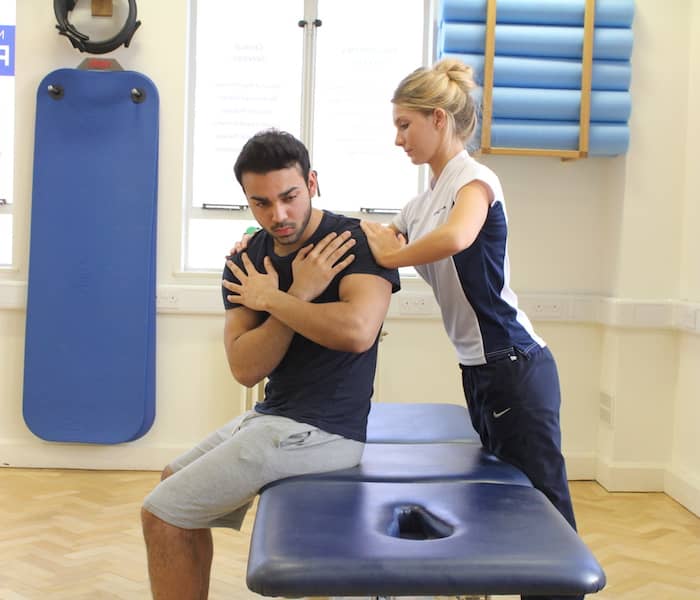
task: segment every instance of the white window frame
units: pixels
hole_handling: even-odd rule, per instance
[[[198,219],[213,219],[233,226],[234,221],[254,221],[246,206],[237,209],[215,210],[193,206],[194,132],[195,67],[197,2],[212,2],[216,0],[190,0],[190,35],[187,68],[187,105],[185,173],[183,191],[183,222],[181,240],[180,267],[181,273],[218,273],[218,268],[197,268],[190,266],[188,256],[190,224]],[[308,147],[313,161],[314,94],[314,79],[316,74],[315,57],[317,28],[312,25],[318,17],[318,0],[295,0],[299,2],[300,19],[307,22],[303,34],[304,38],[302,50],[305,58],[302,71],[299,75],[302,79],[302,89],[300,138]],[[430,64],[434,55],[434,36],[436,0],[423,0],[423,32],[422,65]],[[388,223],[394,215],[380,210],[382,206],[373,206],[370,212],[334,209],[347,215]],[[415,194],[426,188],[428,176],[427,168],[417,169]],[[358,22],[354,27],[361,28],[363,19],[372,17],[368,15],[358,15]],[[413,276],[415,272],[411,269],[402,270],[402,276]],[[396,73],[393,78],[397,80],[407,73]],[[322,192],[324,179],[321,172],[320,181]],[[323,208],[335,209],[323,204]],[[400,23],[400,12],[396,18]],[[390,0],[374,0],[380,2]]]

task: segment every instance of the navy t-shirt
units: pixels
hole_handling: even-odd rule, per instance
[[[376,366],[378,337],[368,351],[361,353],[344,352],[328,349],[295,332],[287,353],[276,368],[269,374],[264,400],[255,405],[257,412],[282,416],[313,425],[325,431],[360,441],[366,441],[366,428]],[[355,255],[354,261],[334,278],[326,289],[314,302],[323,303],[339,301],[339,282],[347,275],[359,273],[376,275],[390,281],[393,293],[401,289],[398,270],[381,268],[373,259],[359,220],[325,211],[317,229],[304,246],[318,242],[329,233],[349,231],[356,242],[349,252]],[[292,263],[297,253],[278,257],[273,250],[274,239],[263,230],[258,232],[249,240],[246,252],[258,271],[263,271],[263,257],[269,256],[279,276],[279,288],[286,292],[292,284]],[[226,310],[241,306],[227,301],[228,289],[221,287]],[[224,278],[230,281],[238,282],[229,269],[224,268]],[[235,255],[232,260],[243,269],[240,255]]]

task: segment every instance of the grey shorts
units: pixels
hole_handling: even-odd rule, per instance
[[[144,508],[167,523],[186,529],[225,527],[239,529],[248,507],[260,489],[270,482],[290,476],[348,468],[357,465],[360,461],[364,447],[363,443],[321,430],[313,426],[287,418],[248,411],[213,433],[191,450],[178,458],[169,465],[174,473],[159,484],[145,499]]]

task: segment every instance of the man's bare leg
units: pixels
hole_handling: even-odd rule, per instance
[[[206,600],[208,593],[210,573],[213,554],[213,543],[210,529],[201,529],[189,530],[176,527],[165,522],[144,509],[141,514],[148,558],[148,568],[154,600]]]
[[[153,598],[157,600],[206,600],[208,596],[213,550],[211,529],[198,529],[190,530],[177,527],[162,520],[146,510],[142,509],[142,524],[148,559],[148,568]],[[162,473],[161,481],[173,474],[167,466]]]

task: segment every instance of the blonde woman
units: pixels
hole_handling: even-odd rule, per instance
[[[462,373],[463,387],[471,418],[485,448],[523,470],[572,526],[576,528],[560,441],[560,392],[556,363],[544,340],[538,336],[525,313],[518,308],[517,298],[509,284],[509,263],[507,249],[507,218],[502,187],[496,174],[470,156],[465,147],[477,127],[477,106],[471,94],[474,85],[471,68],[456,59],[444,59],[430,68],[419,68],[401,81],[392,98],[396,141],[415,165],[427,164],[431,171],[430,188],[409,202],[388,227],[369,222],[361,223],[376,261],[386,268],[413,266],[432,288],[441,310],[444,326],[456,350]]]

